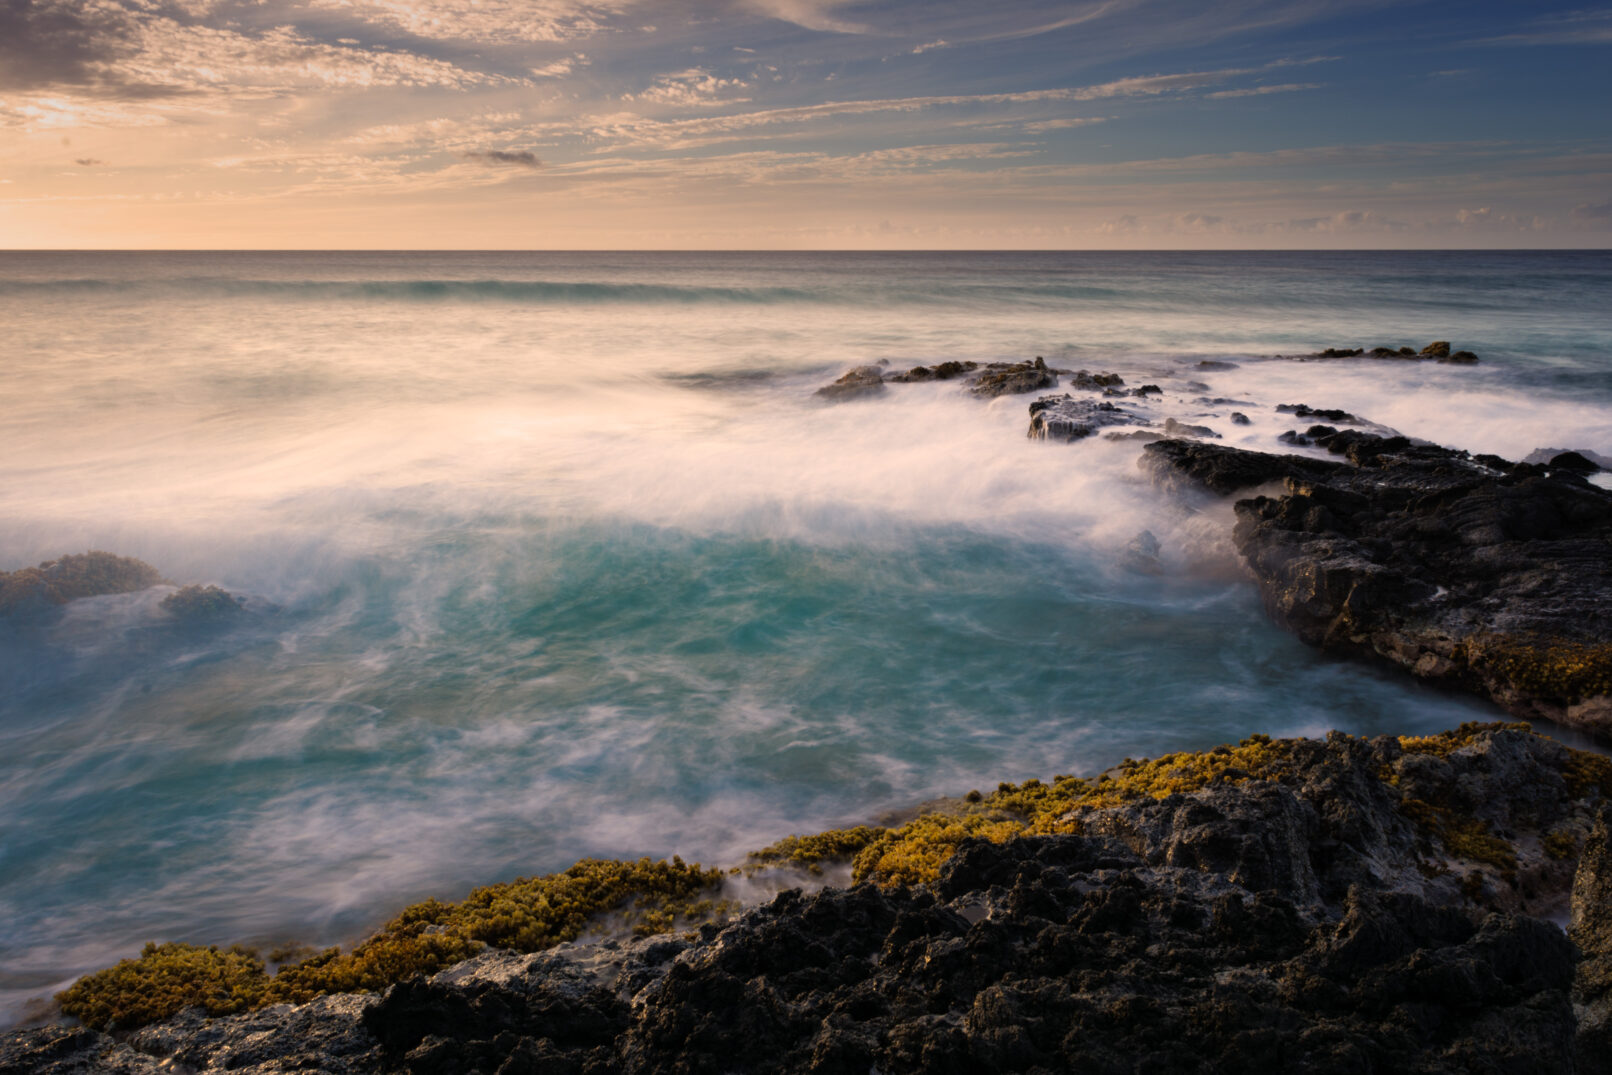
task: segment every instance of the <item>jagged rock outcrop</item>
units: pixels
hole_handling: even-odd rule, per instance
[[[1111,802],[1107,792],[1083,798],[1055,823],[1062,830],[1004,840],[965,839],[930,884],[787,892],[723,925],[627,943],[572,944],[529,955],[493,950],[430,977],[409,978],[377,997],[339,996],[206,1021],[197,1009],[122,1037],[58,1025],[0,1037],[0,1071],[25,1075],[229,1070],[243,1072],[577,1073],[1139,1071],[1202,1073],[1251,1070],[1571,1073],[1603,1070],[1612,861],[1604,805],[1612,791],[1612,766],[1520,729],[1489,726],[1426,739],[1249,740],[1237,747],[1120,766],[1111,788],[1144,771],[1150,792]],[[1535,913],[1558,913],[1573,892],[1573,941]],[[1160,793],[1160,779],[1192,790]]]
[[[1282,492],[1238,502],[1235,543],[1257,579],[1269,614],[1306,641],[1332,651],[1387,660],[1424,679],[1485,695],[1517,715],[1546,717],[1612,734],[1612,492],[1589,483],[1576,467],[1521,464],[1359,431],[1312,427],[1306,439],[1348,461],[1266,454],[1179,440],[1160,441],[1145,447],[1142,463],[1166,489],[1200,487],[1222,495],[1281,481]]]

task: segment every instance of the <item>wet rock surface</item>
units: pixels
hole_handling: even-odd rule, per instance
[[[1133,410],[1115,403],[1063,395],[1044,396],[1030,403],[1030,425],[1027,435],[1032,439],[1072,442],[1089,437],[1104,427],[1139,424],[1144,419]]]
[[[1258,580],[1268,613],[1303,639],[1328,650],[1386,660],[1430,681],[1487,696],[1517,715],[1545,717],[1612,735],[1612,492],[1587,482],[1576,465],[1554,467],[1517,463],[1358,431],[1313,427],[1304,440],[1343,458],[1336,461],[1305,456],[1264,454],[1177,439],[1147,445],[1142,463],[1165,489],[1199,487],[1223,495],[1280,481],[1281,492],[1238,502],[1234,541]]]
[[[568,946],[530,955],[494,951],[374,997],[342,996],[206,1021],[196,1010],[124,1037],[53,1025],[0,1038],[0,1071],[20,1073],[204,1071],[275,1072],[770,1072],[1224,1071],[1591,1072],[1604,1056],[1606,894],[1612,890],[1602,783],[1579,781],[1565,746],[1519,730],[1492,728],[1414,752],[1394,738],[1281,741],[1283,762],[1268,779],[1226,779],[1190,793],[1077,809],[1062,820],[1067,832],[962,844],[930,886],[789,891],[722,927],[709,924],[690,936]],[[1489,865],[1464,862],[1410,809],[1416,802],[1485,829],[1513,855]],[[1551,910],[1573,891],[1576,942],[1531,912]],[[1536,837],[1549,832],[1586,846],[1575,879],[1573,854],[1554,860]]]
[[[1370,424],[1367,419],[1360,418],[1340,409],[1332,408],[1313,408],[1306,404],[1279,404],[1274,409],[1279,413],[1288,413],[1300,418],[1317,418],[1329,422],[1341,424]]]
[[[1039,355],[1033,361],[1010,364],[992,363],[971,380],[970,390],[974,395],[988,398],[1009,394],[1016,394],[1056,387],[1058,383],[1057,371],[1050,369]]]

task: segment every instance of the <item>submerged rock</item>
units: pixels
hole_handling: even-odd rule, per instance
[[[164,611],[178,618],[192,621],[211,620],[240,614],[245,599],[237,597],[215,585],[205,586],[193,584],[182,587],[161,600],[160,606]]]
[[[1133,411],[1112,403],[1075,398],[1067,394],[1056,396],[1044,396],[1032,402],[1029,408],[1031,418],[1027,436],[1031,438],[1072,442],[1091,436],[1101,428],[1118,425],[1137,424],[1143,420]]]
[[[1184,423],[1169,417],[1165,422],[1163,428],[1166,437],[1178,437],[1220,439],[1220,434],[1206,426]]]
[[[1541,716],[1612,735],[1612,492],[1594,486],[1570,468],[1547,469],[1363,432],[1312,427],[1308,438],[1348,462],[1258,453],[1183,441],[1148,444],[1142,462],[1165,488],[1201,487],[1222,495],[1282,480],[1285,492],[1238,502],[1234,542],[1257,578],[1268,613],[1302,638],[1327,650],[1387,660],[1421,678],[1484,695],[1519,716]]]
[[[1288,413],[1300,418],[1318,418],[1341,424],[1371,424],[1368,420],[1357,417],[1344,410],[1333,408],[1314,408],[1304,404],[1278,404],[1274,409],[1279,413]]]
[[[816,390],[815,395],[833,401],[840,401],[869,397],[886,391],[882,367],[875,365],[868,365],[852,369],[830,384]]]
[[[141,560],[93,550],[82,554],[71,554],[12,572],[0,572],[0,615],[63,604],[82,597],[137,592],[165,581],[158,570]]]
[[[1125,546],[1121,558],[1121,564],[1127,569],[1140,574],[1157,575],[1163,573],[1163,565],[1161,557],[1161,546],[1156,536],[1150,530],[1143,530]]]

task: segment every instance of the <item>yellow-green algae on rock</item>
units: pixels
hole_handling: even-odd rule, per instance
[[[458,904],[431,900],[408,907],[373,936],[346,953],[333,948],[269,974],[255,951],[178,944],[148,944],[139,957],[82,978],[58,997],[63,1012],[97,1029],[128,1029],[168,1017],[189,1006],[201,1006],[210,1015],[222,1015],[282,1002],[302,1003],[325,994],[376,990],[419,973],[429,974],[467,958],[488,946],[531,952],[574,939],[598,916],[618,909],[648,933],[671,928],[677,917],[714,909],[699,897],[719,884],[724,874],[673,858],[670,862],[586,859],[559,873],[478,888]]]
[[[1301,740],[1278,740],[1256,734],[1235,745],[1140,760],[1127,759],[1096,778],[1057,777],[1049,784],[1033,778],[1019,785],[1002,784],[996,792],[959,803],[953,813],[929,813],[877,837],[854,856],[852,879],[886,885],[925,883],[935,880],[941,866],[965,839],[979,837],[999,843],[1020,835],[1082,832],[1083,812],[1193,792],[1215,784],[1239,785],[1252,780],[1281,779],[1289,768],[1292,751]],[[1449,805],[1401,798],[1400,811],[1455,857],[1492,865],[1504,873],[1516,869],[1516,850],[1479,819],[1463,815]],[[1573,799],[1595,794],[1612,799],[1612,759],[1568,748],[1562,774]],[[1527,723],[1470,723],[1433,736],[1398,737],[1403,752],[1443,757],[1471,744],[1481,733],[1503,730],[1531,732]],[[1385,770],[1378,777],[1393,787],[1395,777]],[[1560,836],[1550,846],[1559,853],[1564,847]]]
[[[1495,634],[1478,634],[1457,645],[1453,656],[1477,671],[1539,697],[1557,699],[1570,704],[1597,697],[1612,696],[1612,645],[1526,636],[1517,637]]]
[[[269,973],[254,951],[176,944],[148,945],[140,956],[81,979],[59,997],[63,1011],[94,1027],[132,1028],[197,1004],[214,1016],[281,1002],[301,1003],[324,994],[376,990],[415,975],[432,973],[490,947],[532,952],[578,937],[589,924],[614,911],[641,934],[728,913],[732,906],[714,898],[725,873],[673,859],[669,862],[585,860],[560,873],[479,888],[457,904],[430,900],[407,908],[372,937],[345,953],[333,948]],[[783,839],[748,856],[745,870],[851,860],[853,879],[889,888],[931,882],[966,839],[1001,843],[1022,835],[1082,832],[1091,814],[1224,785],[1291,778],[1295,753],[1310,741],[1256,735],[1230,746],[1124,762],[1093,778],[1057,776],[1049,783],[1035,779],[950,801],[898,827],[860,826]],[[1399,772],[1389,765],[1376,774],[1430,848],[1441,848],[1449,859],[1490,866],[1507,879],[1514,877],[1519,854],[1511,841],[1453,802],[1428,802],[1399,792]],[[1562,747],[1561,783],[1570,799],[1612,799],[1612,758]],[[1495,732],[1530,733],[1527,724],[1468,724],[1438,735],[1397,738],[1399,752],[1443,759]],[[1538,832],[1541,853],[1556,861],[1577,855],[1579,843],[1571,831]]]

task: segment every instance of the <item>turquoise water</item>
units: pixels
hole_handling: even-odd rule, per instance
[[[874,401],[827,407],[810,393],[851,365],[1031,357],[1163,383],[1170,414],[1215,425],[1230,443],[1269,448],[1291,423],[1275,403],[1344,407],[1415,436],[1515,457],[1544,446],[1612,452],[1612,258],[1605,254],[1275,255],[0,254],[0,306],[8,334],[1,374],[0,569],[94,547],[146,558],[176,582],[214,582],[248,598],[248,614],[223,629],[181,629],[156,608],[166,590],[80,601],[46,620],[0,624],[0,1016],[152,941],[352,941],[410,899],[565,866],[583,855],[672,855],[723,863],[779,836],[867,818],[930,797],[1264,733],[1428,731],[1497,715],[1490,707],[1317,655],[1266,623],[1227,543],[1227,506],[1164,501],[1140,477],[1135,443],[1026,441],[1026,396],[982,403],[949,384],[896,386]],[[1268,355],[1439,339],[1480,352],[1482,365],[1292,363]],[[1162,572],[1138,573],[1125,548],[1145,528],[1161,540]],[[1253,424],[1236,428],[1212,397],[1238,398]],[[1206,356],[1240,362],[1229,372],[1194,369]]]

